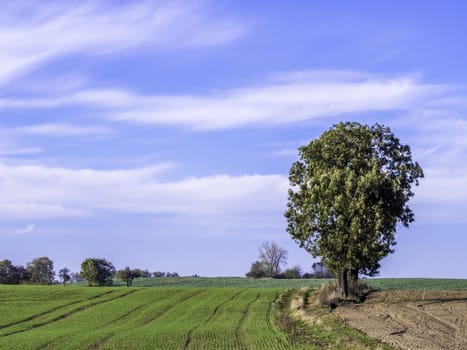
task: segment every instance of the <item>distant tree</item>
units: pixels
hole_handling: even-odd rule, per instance
[[[325,264],[338,275],[338,290],[341,297],[347,297],[349,293],[349,280],[357,281],[359,274],[372,276],[378,272],[381,259],[394,251],[396,227],[399,223],[407,227],[414,219],[414,215],[407,203],[414,194],[411,189],[413,184],[418,185],[418,178],[423,177],[423,172],[418,163],[412,161],[410,147],[400,143],[389,128],[376,124],[372,127],[356,123],[339,123],[305,146],[299,148],[300,160],[293,163],[289,173],[290,188],[288,192],[287,210],[285,214],[288,222],[287,231],[296,242],[315,257],[320,256]]]
[[[15,265],[18,281],[18,283],[26,283],[30,281],[31,277],[31,276],[25,267],[21,265],[17,265],[16,267]]]
[[[274,242],[267,241],[263,243],[259,250],[259,260],[264,264],[266,275],[266,277],[274,277],[280,273],[281,266],[286,265],[287,263],[288,251],[278,245]]]
[[[314,278],[334,278],[335,274],[331,271],[320,261],[321,262],[317,262],[313,263],[312,268],[312,274]]]
[[[165,276],[165,272],[157,271],[152,273],[153,277],[158,278],[166,277]]]
[[[67,268],[65,267],[59,270],[59,277],[62,281],[63,285],[65,286],[67,282],[71,280],[70,270]]]
[[[296,266],[286,269],[282,274],[281,272],[280,276],[287,279],[297,279],[302,277],[302,270],[300,266],[296,265]]]
[[[173,278],[177,278],[180,277],[178,273],[176,272],[171,272],[173,273],[168,272],[164,275],[167,277]]]
[[[141,275],[140,277],[145,278],[150,278],[152,275],[147,269],[143,270],[138,269],[136,270],[140,270],[139,271]]]
[[[76,272],[72,272],[70,275],[70,283],[77,283],[84,282],[84,278],[79,274],[81,273]]]
[[[92,258],[88,258],[82,262],[80,275],[86,280],[88,286],[96,285],[100,286],[107,285],[112,285],[113,281],[113,277],[115,274],[115,268],[112,263],[104,259]]]
[[[23,277],[23,272],[24,268],[21,266],[17,266],[13,265],[11,261],[7,259],[0,261],[0,283],[3,284],[19,284],[22,280],[24,276]]]
[[[54,279],[55,273],[53,269],[54,267],[53,261],[47,257],[40,257],[33,260],[32,262],[28,263],[26,269],[30,276],[30,282],[36,284],[54,284]]]
[[[139,269],[133,269],[133,270],[128,267],[126,267],[126,268],[122,270],[118,270],[116,273],[116,278],[117,278],[125,282],[127,287],[131,286],[135,278],[138,278],[143,276],[143,271]]]
[[[263,262],[259,261],[254,261],[251,266],[250,271],[246,273],[247,278],[248,277],[255,278],[261,278],[266,276],[266,268]]]

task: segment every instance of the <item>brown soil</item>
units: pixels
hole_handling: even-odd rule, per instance
[[[467,290],[463,291],[384,291],[371,293],[363,304],[344,305],[337,307],[333,312],[344,322],[370,336],[381,340],[396,347],[404,349],[467,349]]]

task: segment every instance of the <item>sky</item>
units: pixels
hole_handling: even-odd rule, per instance
[[[288,266],[300,265],[307,272],[315,260],[292,240],[286,231],[285,213],[290,165],[299,158],[297,150],[342,120],[370,124],[379,123],[389,127],[402,142],[411,146],[413,158],[426,173],[409,204],[415,213],[415,222],[408,228],[398,228],[394,253],[383,260],[380,277],[434,277],[467,278],[467,69],[466,20],[467,4],[463,1],[286,1],[230,1],[13,1],[3,4],[0,14],[0,257],[22,266],[36,257],[47,256],[54,261],[56,271],[64,266],[76,272],[87,257],[100,257],[111,261],[118,269],[126,266],[204,276],[243,276],[258,257],[258,247],[265,241],[274,241],[289,251]]]

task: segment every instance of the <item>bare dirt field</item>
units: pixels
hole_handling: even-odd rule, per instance
[[[349,325],[369,335],[394,346],[404,349],[467,349],[467,290],[463,291],[383,291],[371,293],[363,304],[338,306],[333,312],[342,320]]]

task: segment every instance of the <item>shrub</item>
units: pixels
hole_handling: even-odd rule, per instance
[[[344,299],[340,298],[339,295],[337,285],[335,282],[329,282],[322,285],[319,290],[319,304],[322,306],[328,306],[332,308],[336,307],[340,303],[344,301],[351,302],[363,302],[368,294],[373,290],[367,283],[359,280],[355,281],[349,280],[349,294],[348,298]]]
[[[339,295],[337,290],[337,286],[335,282],[327,282],[320,287],[319,292],[319,305],[323,306],[327,306],[332,308],[336,307],[339,303],[340,302]]]

